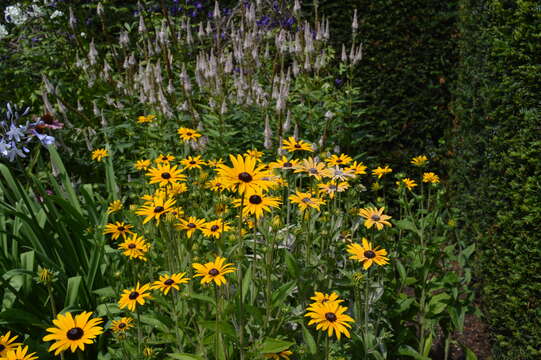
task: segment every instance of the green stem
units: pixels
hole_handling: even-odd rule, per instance
[[[325,360],[329,360],[329,336],[325,336]]]
[[[142,336],[142,331],[140,317],[140,311],[138,307],[136,308],[137,318],[137,333],[138,351],[138,358],[141,358],[141,354]]]
[[[368,358],[368,348],[369,316],[369,289],[370,283],[369,274],[369,270],[367,270],[366,275],[365,281],[364,312],[364,340],[363,342],[365,358]]]
[[[245,249],[243,237],[242,232],[242,225],[243,217],[244,201],[245,195],[243,192],[241,199],[241,203],[239,216],[238,231],[239,243],[240,241],[239,250],[239,285],[238,283],[239,291],[239,336],[240,358],[242,360],[245,358],[244,353],[244,315],[243,292],[243,275],[242,262],[245,257]]]

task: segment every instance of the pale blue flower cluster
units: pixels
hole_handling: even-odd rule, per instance
[[[27,121],[23,125],[20,120],[28,114],[30,110],[28,107],[21,112],[14,106],[8,103],[6,106],[6,110],[2,115],[0,123],[0,156],[6,158],[10,161],[14,161],[18,157],[25,158],[26,154],[30,152],[29,145],[33,139],[37,139],[44,146],[50,145],[55,143],[55,138],[46,134],[42,134],[37,131],[38,127],[44,123],[40,118],[34,122]]]

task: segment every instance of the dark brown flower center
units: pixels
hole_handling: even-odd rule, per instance
[[[193,160],[188,163],[192,165],[196,164],[196,161]]]
[[[337,319],[337,317],[335,313],[329,312],[325,314],[325,317],[327,321],[331,322],[335,322]]]
[[[207,273],[212,276],[217,276],[219,273],[219,271],[215,268],[213,268]]]
[[[133,249],[136,248],[136,244],[132,243],[131,242],[128,246],[129,249]]]
[[[337,186],[335,185],[330,185],[329,188],[330,190],[335,191],[337,190]]]
[[[341,163],[344,161],[341,159],[337,159],[336,161],[337,163]]]
[[[215,225],[211,226],[210,230],[214,232],[218,230],[219,230],[220,227],[218,225]]]
[[[168,286],[172,285],[173,283],[174,285],[174,280],[172,279],[168,279],[164,281],[164,284]]]
[[[164,207],[161,206],[157,206],[156,208],[155,206],[154,213],[160,213],[164,211],[165,210]]]
[[[318,170],[315,168],[310,168],[309,171],[309,173],[314,174],[318,174]]]
[[[249,202],[252,204],[257,205],[262,203],[262,199],[261,196],[257,195],[251,195],[249,199]]]
[[[130,293],[129,298],[130,300],[134,300],[138,298],[140,294],[138,292],[134,291]]]
[[[304,203],[308,203],[308,204],[312,203],[312,202],[311,198],[307,197],[303,198],[302,201]]]
[[[165,172],[161,174],[161,176],[163,179],[167,179],[166,180],[171,178],[171,177],[170,173],[166,172]]]
[[[125,231],[125,227],[124,226],[120,226],[116,229],[121,232]]]
[[[239,180],[240,180],[247,183],[252,181],[253,179],[251,175],[249,173],[245,172],[241,172],[238,176]]]
[[[162,157],[162,161],[168,161],[168,157],[164,157],[166,156]]]
[[[364,256],[368,259],[372,259],[372,258],[376,257],[376,256],[375,252],[371,250],[368,250],[364,252]]]
[[[75,327],[68,330],[66,335],[68,339],[73,341],[78,340],[82,338],[84,334],[84,332],[81,328],[77,327]]]
[[[297,144],[294,145],[294,147],[298,149],[299,148],[301,148],[301,145],[297,143]]]
[[[122,329],[126,327],[126,324],[124,323],[120,323],[118,326],[119,329]]]
[[[188,222],[187,227],[192,228],[190,229],[196,228],[196,225],[193,223],[189,223]]]
[[[2,352],[5,348],[6,347],[2,344],[0,344],[0,352]]]
[[[375,214],[371,216],[371,220],[375,221],[377,221],[375,222],[380,221],[380,219],[381,219],[379,215]]]
[[[187,136],[192,136],[192,133],[191,132],[187,132],[186,135]]]
[[[292,163],[290,162],[285,162],[283,165],[283,167],[292,167]]]

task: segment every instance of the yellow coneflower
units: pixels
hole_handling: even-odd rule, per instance
[[[154,353],[154,349],[153,348],[149,346],[145,346],[143,350],[143,353],[144,357],[150,358],[153,357]]]
[[[157,224],[159,224],[161,215],[163,215],[170,211],[176,201],[173,199],[166,199],[165,196],[157,196],[152,198],[152,200],[148,202],[137,210],[136,213],[137,215],[146,216],[143,222],[144,225],[151,220],[156,218]]]
[[[120,334],[124,333],[131,328],[135,326],[133,318],[129,317],[122,317],[122,318],[115,320],[114,319],[111,323],[111,330],[115,333]]]
[[[325,204],[325,201],[319,198],[314,197],[309,193],[304,193],[300,191],[296,191],[296,194],[288,196],[292,203],[296,203],[299,207],[300,211],[303,212],[308,208],[313,208],[320,212],[320,205]]]
[[[203,135],[199,134],[196,130],[182,127],[177,130],[177,132],[181,139],[185,142],[187,142],[191,140],[196,140]]]
[[[295,168],[298,164],[299,161],[295,159],[289,159],[285,156],[280,157],[282,158],[278,158],[275,162],[271,162],[268,166],[272,169],[276,169],[291,170]]]
[[[344,166],[350,163],[350,162],[354,160],[349,156],[346,154],[341,154],[338,156],[333,154],[333,155],[326,159],[325,160],[328,164],[330,166]]]
[[[283,144],[282,149],[288,151],[288,152],[301,151],[306,151],[313,152],[313,150],[311,144],[302,140],[297,140],[293,137],[289,137],[289,138],[283,141]]]
[[[411,164],[415,165],[413,166],[421,167],[427,164],[428,160],[428,158],[424,155],[420,155],[422,156],[413,157],[411,161]]]
[[[106,225],[103,234],[112,234],[112,240],[117,240],[121,235],[123,239],[126,239],[126,235],[129,234],[133,234],[133,233],[130,229],[134,226],[127,224],[123,222],[118,222],[118,221],[114,223],[115,224],[110,223]]]
[[[400,187],[401,185],[405,186],[408,190],[412,190],[413,188],[417,186],[417,183],[413,180],[409,178],[405,178],[400,181],[397,181],[396,184]]]
[[[347,307],[342,306],[337,302],[328,302],[324,303],[312,303],[307,309],[308,313],[304,315],[311,318],[308,325],[316,324],[316,330],[326,331],[329,337],[335,334],[338,340],[340,340],[342,334],[349,338],[350,334],[347,328],[351,328],[351,325],[347,322],[354,322],[354,319],[343,313],[347,311]]]
[[[0,357],[4,357],[7,353],[8,352],[15,349],[21,345],[22,345],[22,343],[18,343],[14,341],[19,337],[16,335],[12,337],[11,335],[11,331],[8,331],[8,332],[1,336],[0,337]]]
[[[97,160],[95,161],[101,162],[103,158],[109,156],[108,151],[104,148],[100,149],[97,149],[92,152],[92,157],[91,155],[92,160]]]
[[[155,168],[150,168],[146,175],[150,177],[149,183],[152,184],[158,183],[160,187],[166,186],[168,185],[177,183],[186,179],[186,176],[182,174],[182,170],[177,168],[177,166],[172,166],[168,163],[164,164],[160,164]]]
[[[310,176],[314,177],[318,180],[320,180],[324,177],[331,177],[331,172],[324,163],[315,161],[311,156],[310,158],[301,160],[303,162],[296,166],[295,173],[306,173]]]
[[[114,200],[114,201],[110,203],[107,209],[107,214],[109,214],[120,211],[123,207],[122,202],[119,200]]]
[[[178,285],[184,284],[189,282],[189,278],[185,277],[186,273],[175,273],[170,275],[160,275],[159,280],[155,281],[152,285],[151,289],[157,289],[166,295],[172,289],[179,290],[180,286]]]
[[[344,301],[338,298],[339,297],[334,291],[330,294],[319,292],[316,291],[314,295],[310,299],[314,301],[314,303],[321,303],[321,304],[329,302],[333,302],[340,303]]]
[[[137,160],[134,166],[136,170],[145,170],[150,167],[151,163],[151,161],[147,159]]]
[[[366,166],[361,162],[354,161],[350,166],[346,167],[346,170],[354,171],[352,172],[356,175],[359,175],[366,174],[366,172],[367,166]]]
[[[145,254],[149,251],[150,245],[145,241],[143,237],[138,235],[134,233],[131,237],[127,239],[122,243],[118,245],[119,249],[123,250],[123,254],[131,259],[139,259],[145,261],[147,261]]]
[[[223,232],[227,232],[227,231],[231,230],[231,226],[226,222],[220,219],[218,219],[205,223],[201,228],[201,230],[206,237],[212,237],[219,238]]]
[[[393,172],[391,171],[393,170],[386,165],[385,167],[377,167],[377,168],[372,170],[372,173],[373,175],[378,177],[379,180],[383,175]]]
[[[137,305],[144,305],[146,301],[145,299],[151,300],[151,295],[148,291],[150,290],[150,284],[146,284],[142,286],[138,283],[134,288],[128,289],[123,290],[123,292],[119,301],[119,305],[120,309],[127,308],[131,311],[135,311]]]
[[[201,284],[206,284],[213,281],[219,286],[226,284],[226,280],[224,276],[226,274],[234,272],[236,269],[232,263],[228,263],[224,264],[226,259],[218,256],[214,262],[209,262],[205,264],[195,263],[191,266],[198,272],[193,277],[202,277]]]
[[[212,180],[207,184],[207,187],[213,191],[217,192],[221,192],[225,190],[226,189],[220,181],[220,179],[218,178],[216,178]]]
[[[205,219],[199,219],[195,217],[190,216],[187,220],[181,219],[179,219],[180,223],[174,226],[178,229],[181,229],[186,231],[187,235],[188,238],[192,238],[191,237],[196,230],[201,230],[203,226],[205,223]]]
[[[383,207],[378,210],[377,208],[373,207],[368,207],[359,210],[359,215],[366,219],[364,223],[364,226],[369,229],[374,225],[375,225],[378,230],[382,230],[384,226],[390,226],[391,228],[392,224],[386,220],[392,219],[391,216],[385,215],[383,214],[384,208]]]
[[[337,182],[333,180],[328,183],[324,183],[318,184],[319,189],[320,188],[319,192],[327,194],[332,200],[334,197],[336,192],[343,192],[347,189],[349,188],[349,184],[346,182]]]
[[[440,181],[439,176],[432,172],[427,172],[423,174],[423,179],[421,180],[425,183],[433,183],[433,184],[441,182]]]
[[[248,191],[245,196],[243,212],[244,215],[254,214],[257,220],[262,217],[264,212],[270,212],[272,208],[278,207],[282,201],[277,197],[273,197],[265,195],[261,192],[253,191]],[[233,202],[234,206],[237,207],[241,206],[241,200],[236,198]]]
[[[46,331],[52,333],[43,337],[43,341],[55,341],[49,348],[49,352],[54,351],[55,356],[68,349],[73,353],[79,348],[83,352],[85,348],[85,345],[93,343],[95,338],[99,335],[103,333],[103,328],[99,325],[104,321],[100,318],[96,318],[90,319],[92,312],[84,312],[73,317],[69,311],[64,314],[59,314],[53,322],[56,327],[47,328]]]
[[[153,122],[153,120],[157,117],[154,115],[149,115],[145,116],[140,116],[137,118],[137,122],[140,123],[144,123]]]
[[[289,350],[284,350],[278,353],[273,353],[263,354],[264,357],[268,359],[278,360],[282,359],[286,360],[290,360],[290,355],[294,355],[292,354],[294,353]]]
[[[0,360],[34,360],[38,359],[38,357],[33,355],[37,354],[35,352],[27,354],[28,350],[28,346],[20,346],[15,349],[11,350],[10,350],[3,356],[5,357],[1,357]]]
[[[372,264],[375,263],[380,266],[388,264],[387,251],[384,249],[373,248],[370,242],[366,238],[362,238],[362,246],[357,243],[349,244],[347,247],[347,252],[351,254],[350,259],[357,260],[362,263],[365,270],[369,269]]]
[[[272,181],[264,179],[272,176],[269,171],[265,170],[265,165],[256,166],[256,160],[252,157],[244,157],[241,155],[234,156],[230,154],[230,158],[233,168],[225,165],[219,165],[217,169],[218,175],[218,181],[222,183],[225,188],[236,190],[240,193],[244,193],[246,190],[251,189],[257,191],[265,191],[272,185]]]
[[[173,155],[169,154],[165,155],[161,154],[154,160],[156,164],[168,164],[176,158]]]
[[[201,159],[200,155],[194,157],[190,156],[189,156],[185,159],[181,160],[181,164],[185,167],[184,168],[189,170],[192,169],[201,169],[203,164],[204,165],[205,165],[205,161]]]
[[[334,166],[336,167],[329,168],[330,174],[330,178],[335,181],[338,180],[342,181],[346,181],[355,177],[353,170],[345,169],[340,168],[339,166]]]
[[[188,191],[188,188],[186,184],[184,183],[176,183],[171,185],[167,192],[169,196],[173,197],[180,194]]]

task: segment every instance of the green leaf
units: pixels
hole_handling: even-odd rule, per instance
[[[439,293],[431,298],[428,305],[428,312],[433,315],[436,315],[442,312],[447,306],[447,301],[451,299],[450,295],[446,293]]]
[[[317,346],[315,341],[313,337],[307,328],[303,325],[302,324],[303,334],[303,338],[308,348],[308,352],[314,356],[317,352]]]
[[[65,299],[64,308],[67,308],[75,305],[78,299],[79,293],[79,289],[82,281],[82,277],[80,276],[74,276],[76,277],[71,277],[68,279],[67,290]]]
[[[283,285],[276,291],[274,293],[272,297],[272,306],[275,307],[281,305],[283,302],[291,292],[296,285],[296,281],[291,281]]]
[[[289,349],[292,345],[296,344],[294,342],[281,340],[280,339],[266,338],[263,343],[260,353],[263,354],[279,353],[280,352]]]
[[[464,345],[465,356],[465,360],[477,360],[477,356],[475,354],[472,350],[465,346]]]
[[[404,345],[399,348],[398,353],[399,355],[408,356],[418,360],[432,360],[428,357],[424,356],[420,354],[414,349],[410,346],[408,345]]]
[[[411,231],[415,232],[417,235],[419,232],[419,231],[413,222],[410,221],[406,219],[401,219],[403,220],[397,220],[394,222],[399,229]]]
[[[167,355],[171,358],[181,360],[204,360],[203,358],[197,355],[184,353],[170,353]]]

